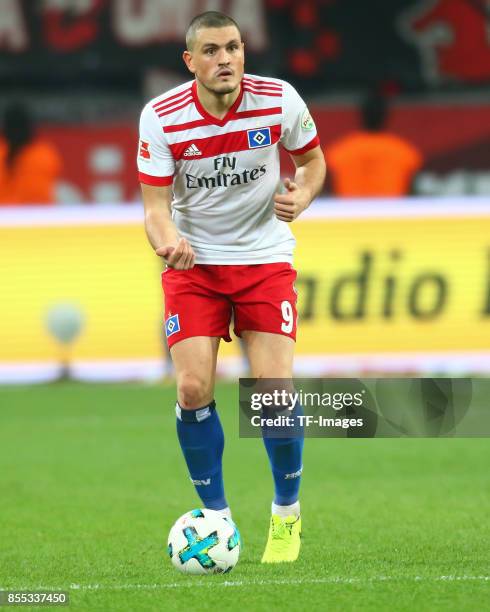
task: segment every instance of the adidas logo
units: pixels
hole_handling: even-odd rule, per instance
[[[203,153],[199,150],[195,144],[191,144],[185,151],[183,155],[185,157],[197,156],[201,156],[202,154]]]
[[[292,473],[286,474],[285,474],[284,478],[287,479],[292,479],[299,478],[301,475],[303,470],[303,466],[297,471]]]

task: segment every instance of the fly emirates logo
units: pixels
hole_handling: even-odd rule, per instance
[[[245,169],[240,171],[236,171],[237,161],[235,157],[225,157],[218,157],[214,159],[214,169],[216,173],[210,176],[196,176],[189,173],[185,173],[186,181],[186,188],[191,189],[203,188],[210,189],[247,184],[257,180],[261,177],[266,174],[266,165],[264,164],[253,169]]]

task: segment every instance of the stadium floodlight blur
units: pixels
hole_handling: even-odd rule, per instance
[[[84,322],[84,317],[81,309],[78,305],[70,303],[58,303],[49,308],[46,315],[46,325],[49,332],[59,344],[61,349],[59,379],[65,380],[71,377],[70,365],[71,357],[70,353],[72,346],[83,330]]]

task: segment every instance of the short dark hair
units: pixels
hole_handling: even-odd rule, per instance
[[[378,93],[370,93],[364,98],[361,109],[361,115],[363,128],[369,131],[379,131],[383,129],[386,123],[388,115],[388,105],[386,97]]]
[[[235,26],[241,35],[238,24],[230,17],[220,12],[214,11],[208,11],[194,17],[189,25],[186,35],[186,45],[188,50],[191,51],[194,45],[196,33],[199,29],[208,28],[219,28],[231,26]]]

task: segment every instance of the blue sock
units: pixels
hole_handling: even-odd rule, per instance
[[[222,458],[224,446],[224,434],[213,400],[210,404],[196,410],[184,410],[176,403],[177,425],[177,432],[179,440],[189,471],[191,480],[195,486],[197,492],[203,503],[204,507],[215,510],[220,510],[228,506],[225,498],[222,471]]]
[[[275,494],[274,503],[278,505],[291,505],[298,500],[302,468],[302,457],[304,441],[304,434],[303,427],[295,425],[293,437],[280,437],[288,434],[288,428],[279,428],[279,430],[263,429],[263,438],[271,466],[275,487]],[[302,414],[302,406],[298,402],[290,415]]]

